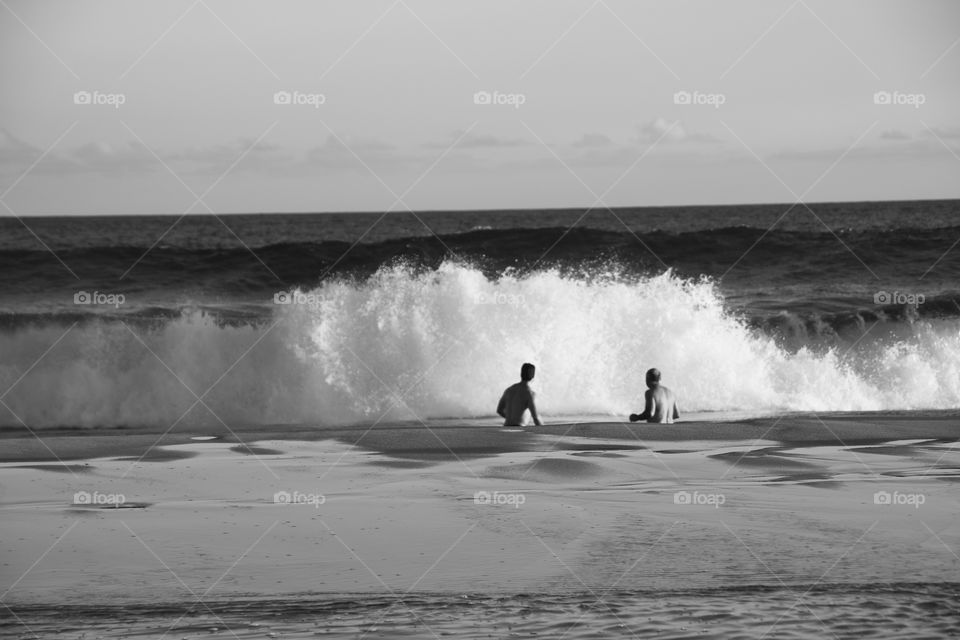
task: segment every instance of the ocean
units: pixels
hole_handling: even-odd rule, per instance
[[[646,368],[658,366],[686,412],[766,414],[799,411],[936,410],[960,405],[960,254],[950,250],[960,237],[960,201],[922,201],[615,209],[227,215],[5,218],[0,221],[0,387],[12,387],[4,400],[16,416],[0,407],[0,425],[32,428],[148,426],[209,423],[215,419],[201,407],[190,408],[198,394],[221,419],[234,423],[339,425],[371,421],[492,417],[497,394],[525,360],[537,363],[541,412],[549,417],[624,415],[637,407]],[[14,385],[28,368],[31,377]]]

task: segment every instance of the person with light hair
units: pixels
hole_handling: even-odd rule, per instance
[[[646,374],[646,382],[648,389],[645,393],[645,408],[643,414],[631,414],[629,418],[630,422],[635,422],[645,420],[649,423],[660,423],[671,424],[680,417],[673,392],[668,388],[660,384],[661,374],[657,368],[650,368]]]

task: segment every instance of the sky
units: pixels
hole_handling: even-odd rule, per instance
[[[949,0],[570,1],[368,0],[328,2],[213,0],[0,0],[0,215],[147,214],[484,209],[960,198],[960,3]]]

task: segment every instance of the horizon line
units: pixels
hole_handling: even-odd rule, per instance
[[[387,213],[408,213],[412,211],[419,214],[444,213],[458,214],[503,212],[565,211],[607,210],[654,209],[713,208],[782,206],[791,207],[802,204],[810,206],[817,205],[886,203],[912,203],[960,201],[960,196],[943,198],[915,198],[911,199],[847,200],[755,202],[696,204],[593,206],[535,207],[422,209],[395,210]],[[194,217],[296,215],[359,215],[384,214],[383,210],[340,210],[310,211],[270,211],[218,213],[214,212],[196,213],[65,213],[17,214],[1,216],[13,219],[26,218],[66,218],[125,217],[158,217],[163,216],[178,217]]]

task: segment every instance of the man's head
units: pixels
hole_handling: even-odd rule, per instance
[[[535,366],[530,363],[524,363],[521,368],[521,380],[525,382],[529,382],[534,378],[535,374]]]
[[[646,383],[648,387],[652,388],[658,385],[661,378],[661,374],[659,370],[655,368],[652,368],[647,371],[646,376]]]

